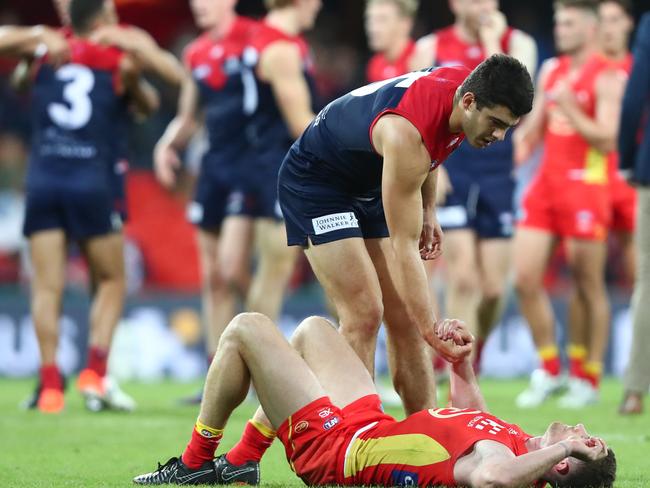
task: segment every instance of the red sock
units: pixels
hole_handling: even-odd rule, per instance
[[[43,389],[55,389],[63,392],[63,386],[60,372],[56,364],[51,364],[49,365],[43,365],[40,370],[40,374],[41,384]]]
[[[552,376],[559,376],[561,369],[561,363],[558,348],[555,346],[547,346],[539,349],[538,352],[541,361],[542,367],[547,372]]]
[[[108,355],[107,351],[98,347],[90,346],[88,353],[87,368],[96,372],[98,376],[102,377],[106,376]]]
[[[191,439],[181,457],[183,463],[187,466],[193,469],[198,469],[205,463],[213,460],[214,455],[223,435],[223,430],[211,428],[204,425],[197,421],[192,433]]]
[[[240,440],[226,455],[226,459],[232,464],[237,465],[241,465],[249,461],[259,462],[267,449],[272,445],[276,433],[261,423],[251,420],[247,423]]]
[[[567,351],[569,362],[569,375],[574,378],[587,379],[585,369],[585,365],[587,354],[587,350],[585,346],[576,344],[569,344]]]

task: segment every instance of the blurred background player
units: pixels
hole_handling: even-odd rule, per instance
[[[511,266],[511,240],[514,224],[514,186],[511,138],[509,134],[505,142],[480,151],[465,143],[452,155],[440,173],[438,186],[438,218],[445,233],[446,249],[443,257],[447,267],[445,315],[463,320],[477,337],[475,364],[478,368],[483,344],[489,333],[499,319]],[[508,26],[497,0],[450,0],[449,5],[456,20],[454,24],[418,40],[411,66],[415,70],[433,66],[463,65],[472,70],[488,56],[497,53],[509,54],[521,61],[533,76],[537,62],[537,49],[534,40],[523,32]]]
[[[69,6],[72,34],[66,41],[69,55],[56,59],[45,52],[35,67],[33,86],[33,137],[27,183],[27,203],[24,232],[29,239],[33,272],[31,312],[41,351],[40,385],[35,404],[40,411],[50,413],[60,412],[64,406],[62,378],[56,364],[60,311],[65,275],[66,247],[68,239],[77,241],[87,257],[97,281],[90,314],[91,332],[91,348],[88,368],[95,374],[95,381],[79,385],[89,407],[94,410],[106,407],[130,410],[135,406],[133,400],[121,391],[106,375],[106,361],[113,333],[122,312],[125,292],[123,246],[120,215],[115,211],[109,171],[115,160],[115,138],[120,136],[120,123],[130,101],[140,113],[148,114],[157,108],[157,94],[139,77],[139,67],[131,56],[116,48],[98,45],[89,39],[98,28],[116,23],[117,17],[112,3],[101,0],[73,0]],[[21,46],[15,46],[7,53],[26,58],[37,51],[33,39]],[[101,358],[92,356],[101,349]]]
[[[366,79],[368,83],[380,81],[404,74],[410,71],[410,60],[415,48],[415,43],[411,37],[414,20],[419,4],[419,0],[366,0],[365,29],[369,47],[375,53],[369,61],[366,68]]]
[[[646,13],[641,19],[634,46],[634,64],[626,90],[622,106],[619,138],[620,164],[621,169],[627,171],[631,180],[636,184],[639,201],[636,225],[636,247],[638,254],[638,267],[632,303],[633,336],[631,353],[624,380],[625,392],[619,411],[622,414],[640,414],[643,410],[643,401],[650,387],[650,297],[650,120],[647,116],[650,111],[650,13]]]
[[[242,182],[245,187],[243,204],[256,219],[254,233],[259,260],[255,277],[252,282],[247,305],[249,309],[277,318],[285,289],[299,249],[287,246],[287,236],[277,198],[278,172],[287,151],[314,118],[313,108],[315,91],[308,46],[300,34],[312,28],[322,4],[320,0],[264,0],[269,12],[257,28],[244,53],[244,62],[253,70],[259,99],[247,128],[249,150],[242,164]],[[227,455],[227,461],[235,466],[248,462],[258,463],[276,436],[260,410],[247,424],[240,440]]]
[[[254,20],[236,15],[235,9],[236,0],[192,0],[190,4],[195,23],[204,33],[186,47],[184,61],[187,72],[179,97],[178,112],[157,144],[154,153],[154,161],[157,177],[164,186],[170,188],[176,184],[176,171],[180,166],[180,152],[185,149],[198,128],[197,113],[202,111],[209,147],[203,156],[193,201],[188,208],[188,217],[198,228],[202,289],[202,306],[208,355],[211,361],[222,331],[235,314],[238,296],[246,294],[249,286],[250,241],[252,234],[252,220],[250,215],[243,215],[240,207],[242,199],[237,177],[247,149],[246,126],[255,107],[251,105],[251,97],[257,97],[252,71],[243,65],[242,55],[256,25]],[[187,398],[189,402],[200,402],[200,396]]]
[[[210,356],[215,352],[221,332],[236,312],[237,297],[245,297],[245,308],[277,318],[297,252],[286,245],[286,237],[277,199],[277,172],[287,150],[313,118],[311,84],[308,79],[311,67],[307,45],[298,34],[312,27],[320,6],[320,0],[268,2],[270,12],[261,24],[235,15],[233,0],[195,0],[192,5],[197,24],[208,31],[186,50],[186,63],[201,91],[197,92],[193,81],[186,83],[180,101],[179,113],[157,145],[155,159],[159,177],[166,186],[175,183],[173,169],[179,165],[178,149],[185,147],[195,127],[194,115],[199,98],[205,113],[209,144],[198,180],[195,200],[190,207],[189,216],[199,227],[199,243],[203,273],[203,301]],[[251,252],[254,245],[257,259],[255,274],[250,280]]]
[[[618,169],[618,151],[612,151],[608,154],[611,215],[610,233],[616,238],[621,257],[623,276],[628,283],[635,283],[636,253],[633,239],[636,208],[636,191],[627,182]],[[612,69],[617,70],[622,77],[627,78],[632,66],[632,57],[629,51],[629,39],[634,27],[634,22],[630,3],[625,0],[606,0],[599,3],[598,10],[598,38],[600,51],[610,62]],[[569,344],[567,350],[569,365],[569,373],[572,383],[581,382],[594,382],[593,375],[588,373],[585,369],[589,346],[589,325],[586,321],[585,310],[581,303],[578,290],[574,287],[569,304]],[[579,107],[577,100],[573,99],[574,109]],[[566,103],[572,103],[571,99]]]
[[[574,375],[569,382],[569,392],[559,401],[562,407],[578,408],[597,401],[599,381],[608,337],[610,314],[604,279],[604,270],[607,252],[606,239],[611,220],[609,173],[609,158],[615,147],[617,124],[625,79],[597,50],[598,2],[589,0],[560,0],[555,3],[555,40],[560,56],[546,61],[541,69],[533,111],[515,133],[515,159],[520,162],[527,159],[534,147],[544,139],[544,151],[541,166],[524,197],[522,213],[515,237],[515,258],[516,284],[521,312],[529,323],[541,362],[541,368],[533,372],[529,387],[516,398],[519,407],[535,407],[563,386],[560,358],[555,336],[555,322],[551,305],[543,284],[544,273],[553,251],[560,240],[564,243],[571,276],[587,330],[588,343],[584,371],[587,380]]]

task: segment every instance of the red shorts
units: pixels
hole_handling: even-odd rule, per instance
[[[523,214],[518,222],[518,226],[536,228],[545,230],[557,236],[602,241],[606,239],[611,220],[611,202],[609,185],[589,184],[579,181],[556,177],[552,178],[539,172],[525,193],[522,205]]]
[[[611,230],[618,232],[632,233],[635,228],[636,200],[636,190],[625,181],[618,173],[612,180],[610,187],[611,194],[612,214]]]
[[[310,403],[289,417],[278,429],[277,436],[285,447],[286,455],[293,471],[308,485],[313,486],[321,485],[344,484],[344,471],[345,451],[355,433],[360,429],[374,422],[394,419],[382,411],[380,399],[377,395],[368,395],[357,400],[342,409],[333,405],[328,397],[323,397]]]

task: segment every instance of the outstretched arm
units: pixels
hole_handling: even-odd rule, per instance
[[[47,54],[49,59],[52,64],[59,64],[65,61],[69,56],[69,45],[63,36],[55,30],[44,26],[25,27],[15,26],[2,26],[0,29],[0,55],[22,58],[32,58],[41,57]]]
[[[372,136],[374,146],[384,159],[382,182],[382,192],[383,204],[390,235],[392,254],[389,264],[389,271],[397,292],[403,302],[408,321],[418,327],[424,339],[448,360],[457,362],[471,351],[471,345],[467,344],[460,345],[441,341],[435,333],[435,318],[430,300],[428,284],[419,249],[423,218],[422,187],[429,175],[430,157],[418,131],[407,119],[396,115],[384,115],[375,125]]]
[[[145,71],[153,73],[170,84],[180,85],[184,76],[182,65],[172,54],[160,48],[152,36],[142,29],[132,26],[109,25],[100,28],[92,34],[92,41],[100,43],[114,45],[131,54],[138,63]]]

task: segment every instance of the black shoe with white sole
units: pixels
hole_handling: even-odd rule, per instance
[[[209,461],[205,463],[198,469],[192,469],[185,465],[180,458],[175,457],[170,459],[163,465],[158,464],[158,468],[154,471],[150,473],[140,475],[133,478],[133,483],[141,485],[151,485],[174,484],[180,485],[217,484],[217,476],[215,470],[215,465],[213,461]]]
[[[255,486],[259,485],[260,481],[260,467],[258,462],[250,461],[240,465],[235,465],[229,462],[224,454],[218,457],[214,461],[214,467],[216,474],[218,484],[231,484]]]

